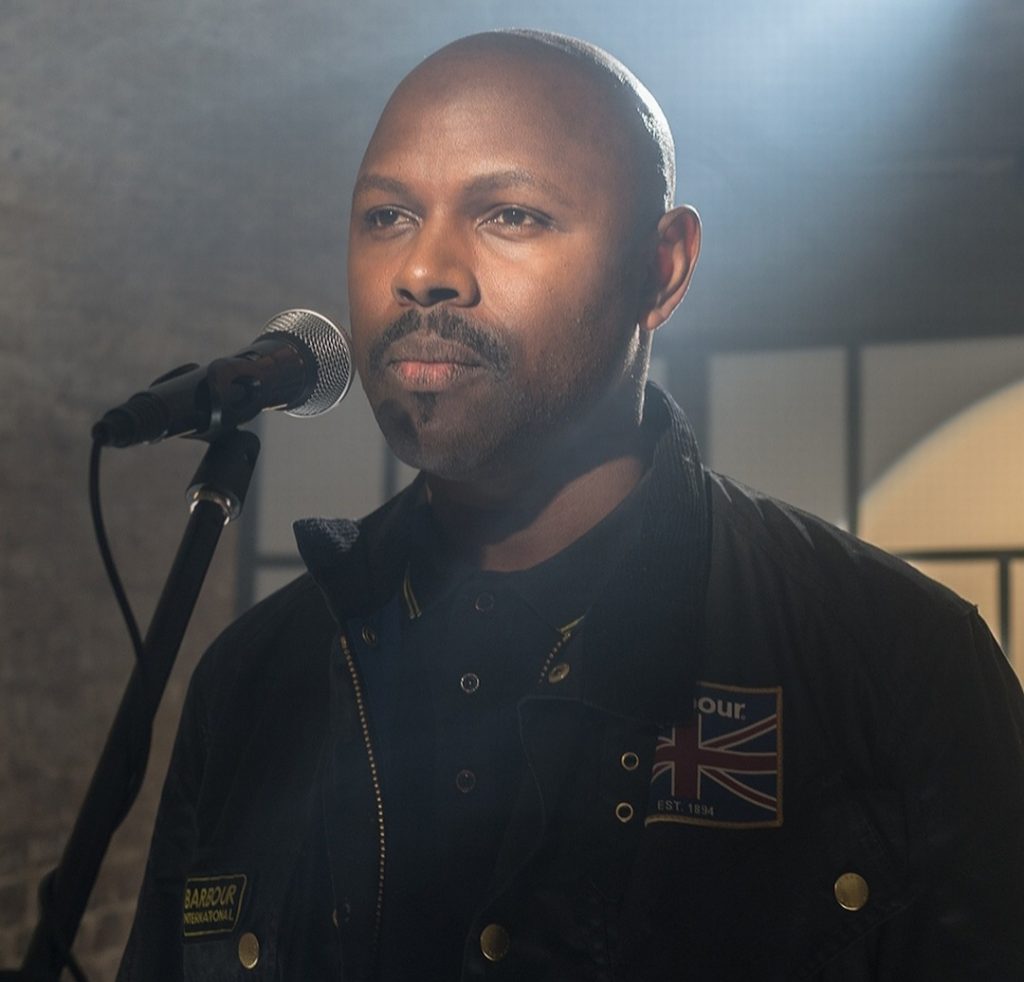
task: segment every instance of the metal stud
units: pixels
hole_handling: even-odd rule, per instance
[[[505,958],[510,950],[510,938],[506,929],[499,924],[493,923],[486,926],[480,934],[480,944],[481,952],[488,961],[497,962]]]
[[[254,933],[246,932],[241,935],[238,944],[238,957],[241,964],[244,968],[249,970],[254,969],[259,960],[260,952],[260,947],[258,939]]]
[[[547,675],[547,679],[550,684],[556,684],[561,682],[569,676],[570,672],[570,666],[566,663],[558,663],[551,668]]]
[[[633,806],[628,802],[623,801],[618,803],[615,809],[615,813],[616,817],[622,824],[626,824],[631,821],[635,813]]]
[[[834,885],[834,894],[837,901],[843,909],[854,912],[860,910],[867,904],[869,896],[869,888],[865,879],[857,873],[847,872],[838,877]]]

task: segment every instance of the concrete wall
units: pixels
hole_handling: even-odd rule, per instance
[[[349,113],[371,111],[345,97],[345,31],[336,36],[330,3],[283,9],[262,3],[58,3],[5,3],[0,24],[0,382],[7,395],[0,430],[0,967],[16,965],[35,917],[35,884],[59,856],[132,663],[129,644],[101,570],[88,516],[86,480],[90,425],[99,413],[175,365],[228,353],[252,338],[273,312],[301,304],[337,313],[343,304],[341,273],[346,188],[336,160],[350,130]],[[115,842],[76,946],[92,979],[112,979],[130,919],[183,689],[198,654],[233,613],[236,532],[227,530],[159,718],[149,774],[140,802]],[[104,505],[116,555],[141,622],[146,624],[185,521],[184,493],[202,448],[180,442],[104,454]]]
[[[229,352],[254,336],[265,319],[286,306],[307,306],[344,319],[343,246],[348,188],[374,120],[393,83],[422,56],[450,37],[507,23],[506,5],[488,0],[452,0],[448,3],[231,0],[154,1],[5,0],[0,23],[0,388],[6,395],[0,433],[0,967],[17,963],[35,915],[31,891],[62,848],[130,667],[132,657],[92,543],[85,490],[89,426],[99,413],[172,366]],[[789,58],[787,30],[804,46],[824,43],[824,61],[850,44],[844,24],[797,24],[803,5],[647,3],[630,5],[628,20],[580,1],[528,2],[517,7],[516,21],[588,36],[631,63],[664,102],[680,139],[686,195],[701,205],[709,224],[708,250],[683,323],[708,340],[769,326],[813,341],[832,324],[936,324],[947,332],[975,312],[978,331],[1005,331],[1020,320],[1021,168],[1019,53],[1024,30],[1016,0],[976,0],[962,32],[937,51],[933,110],[915,142],[858,156],[841,139],[874,133],[894,99],[865,98],[854,116],[822,106],[802,117],[797,94],[815,91],[822,61]],[[92,978],[112,978],[129,921],[168,749],[190,666],[233,611],[235,532],[229,530],[190,632],[159,721],[149,777],[138,806],[115,842],[76,948]],[[200,450],[181,442],[105,455],[105,507],[116,553],[142,623],[146,623],[185,519],[181,498]],[[816,168],[791,156],[794,132],[833,149]],[[912,189],[891,236],[878,229],[879,203]],[[809,194],[841,204],[830,216],[814,209],[780,222],[788,207]],[[751,49],[787,67],[746,74]],[[843,236],[858,243],[848,270]],[[898,72],[890,78],[896,96],[908,90]],[[849,188],[874,205],[860,213]],[[960,284],[953,294],[949,269],[955,260]],[[767,126],[780,104],[794,111]],[[963,6],[948,0],[946,22]]]

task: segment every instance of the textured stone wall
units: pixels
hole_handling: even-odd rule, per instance
[[[103,410],[176,365],[228,353],[254,337],[267,317],[288,306],[313,306],[336,317],[343,303],[342,252],[346,190],[336,159],[349,112],[327,45],[312,42],[331,26],[330,3],[275,13],[271,4],[197,3],[164,5],[98,2],[6,3],[0,23],[0,382],[7,396],[0,427],[0,968],[18,964],[36,916],[35,887],[62,849],[132,664],[132,655],[93,542],[86,492],[90,424]],[[112,979],[130,922],[158,794],[185,685],[198,654],[233,614],[237,531],[226,533],[160,712],[148,778],[140,800],[112,846],[75,947],[91,979]],[[146,624],[185,523],[184,491],[202,454],[199,445],[178,442],[104,454],[104,505],[113,546],[141,622]],[[325,70],[315,77],[299,51]]]
[[[312,307],[341,322],[344,309],[344,244],[351,179],[378,112],[397,78],[427,51],[460,32],[456,6],[441,23],[427,9],[408,4],[208,0],[176,4],[10,0],[0,18],[0,380],[7,397],[0,428],[0,968],[19,963],[36,917],[35,891],[40,878],[59,858],[132,665],[132,655],[93,542],[86,492],[90,424],[104,411],[176,364],[224,355],[250,341],[272,314],[292,306]],[[139,802],[113,843],[74,948],[91,979],[112,979],[130,923],[159,793],[187,680],[201,651],[234,614],[236,528],[226,531],[158,718],[150,767]],[[142,626],[147,623],[186,520],[183,495],[202,451],[185,440],[104,454],[104,501],[113,547]],[[480,15],[487,5],[462,3]]]
[[[505,6],[491,0],[453,0],[444,4],[359,0],[191,0],[165,4],[122,0],[5,0],[0,21],[0,387],[6,402],[0,413],[0,968],[17,964],[35,917],[34,888],[61,850],[129,672],[132,656],[93,544],[85,495],[89,426],[101,411],[175,365],[227,353],[255,336],[264,320],[284,307],[309,306],[337,318],[344,312],[343,254],[348,188],[374,120],[392,84],[418,59],[448,38],[508,22]],[[665,102],[683,150],[685,188],[708,219],[707,251],[684,320],[692,336],[748,339],[766,325],[811,341],[822,328],[868,322],[877,337],[887,324],[954,325],[977,314],[979,331],[1002,331],[1021,314],[1019,264],[1022,221],[1019,53],[1024,27],[1015,0],[978,0],[953,60],[934,75],[951,97],[935,100],[951,123],[890,157],[873,147],[868,164],[835,172],[836,154],[817,172],[791,167],[785,133],[759,124],[761,83],[729,60],[730,46],[761,31],[753,17],[777,6],[738,5],[725,28],[713,19],[721,4],[632,4],[628,22],[576,0],[519,6],[515,20],[592,37],[631,63]],[[237,530],[227,532],[160,713],[149,774],[140,801],[113,845],[75,947],[92,979],[112,979],[130,918],[181,697],[197,655],[232,614]],[[104,455],[105,504],[114,548],[142,624],[148,619],[185,520],[182,495],[201,452],[185,441]],[[796,115],[788,123],[830,145],[851,123],[823,112],[803,125]],[[826,231],[821,209],[786,211],[810,194],[840,201]],[[892,208],[895,193],[910,188],[902,210]],[[860,204],[836,194],[855,186]],[[863,99],[863,113],[888,103]]]

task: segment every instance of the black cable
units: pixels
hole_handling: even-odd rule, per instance
[[[137,662],[141,663],[143,655],[143,642],[138,626],[112,556],[104,524],[101,510],[99,473],[100,457],[103,445],[99,440],[94,439],[90,456],[89,477],[89,499],[94,530],[103,564],[129,633]]]
[[[144,670],[142,637],[111,553],[102,515],[100,492],[100,460],[103,443],[94,438],[89,461],[89,497],[92,520],[99,550],[107,576],[127,627],[139,670]],[[40,923],[46,931],[51,949],[57,953],[75,982],[90,982],[75,958],[69,946],[53,924],[53,892],[56,870],[44,876],[39,889]],[[132,748],[131,775],[119,811],[118,826],[121,822],[137,796],[148,755],[149,741],[148,730],[137,724],[138,738],[131,742]]]
[[[148,666],[143,656],[143,642],[139,629],[113,558],[106,532],[101,509],[99,472],[100,459],[103,443],[94,438],[90,459],[89,476],[89,492],[91,513],[98,546],[109,581],[116,598],[127,628],[135,654],[137,670],[141,677],[143,692],[152,684],[146,679]],[[149,756],[151,733],[141,706],[135,702],[131,707],[134,735],[130,745],[130,765],[131,771],[117,821],[119,827],[130,810],[141,788]]]
[[[143,643],[138,626],[112,556],[102,516],[99,473],[102,442],[94,440],[91,451],[89,469],[89,500],[94,530],[103,564],[129,633],[137,663],[142,664]],[[50,944],[59,954],[67,970],[76,982],[90,982],[69,947],[55,929],[51,917],[54,876],[56,871],[52,871],[41,881],[39,893],[41,923],[47,926]],[[148,754],[148,739],[144,733],[144,740],[132,742],[136,748],[133,772],[121,809],[120,824],[137,795]]]

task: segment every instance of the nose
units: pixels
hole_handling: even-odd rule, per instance
[[[408,250],[395,274],[392,287],[393,294],[401,305],[428,308],[445,302],[453,306],[472,306],[479,301],[479,289],[474,269],[472,248],[450,224],[428,221],[423,224],[411,239]]]

